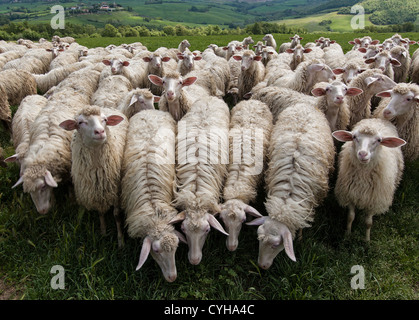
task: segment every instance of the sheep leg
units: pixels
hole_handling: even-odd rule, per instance
[[[120,211],[118,207],[114,207],[114,211],[113,212],[117,228],[118,243],[118,247],[121,248],[124,246],[124,239],[122,231]]]
[[[352,204],[351,206],[350,204],[347,219],[347,223],[346,236],[349,236],[351,233],[351,229],[352,223],[355,217],[355,208]]]
[[[367,227],[366,232],[366,239],[365,237],[366,242],[369,242],[370,240],[370,233],[373,222],[373,215],[369,214],[366,217],[365,222]]]
[[[106,225],[104,213],[100,213],[99,215],[100,219],[100,225],[101,233],[102,235],[106,235]]]

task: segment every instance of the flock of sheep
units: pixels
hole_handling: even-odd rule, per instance
[[[177,48],[160,48],[151,52],[139,42],[135,43],[89,49],[80,45],[72,38],[53,37],[52,42],[43,39],[36,43],[25,39],[15,43],[0,41],[0,118],[14,143],[15,153],[3,161],[20,164],[20,176],[14,186],[22,185],[24,193],[29,193],[39,213],[46,214],[53,204],[53,189],[61,183],[72,183],[78,204],[99,214],[102,234],[106,233],[105,213],[113,210],[118,232],[118,246],[124,246],[124,225],[129,237],[143,239],[137,271],[142,266],[150,253],[159,265],[166,280],[171,282],[177,278],[175,254],[179,241],[187,243],[189,262],[196,265],[200,263],[204,244],[211,227],[227,235],[227,248],[232,251],[237,248],[240,229],[249,214],[255,218],[246,224],[258,226],[259,253],[258,264],[266,270],[282,249],[294,262],[293,238],[313,221],[316,209],[328,194],[331,174],[337,166],[337,179],[334,191],[339,204],[349,209],[346,233],[350,233],[356,209],[366,211],[366,241],[369,241],[373,215],[385,213],[392,204],[394,193],[401,179],[405,161],[415,161],[419,154],[419,50],[410,58],[409,46],[416,43],[397,34],[381,44],[367,36],[350,41],[354,48],[345,54],[338,43],[322,37],[312,43],[301,44],[302,38],[296,35],[278,48],[272,35],[268,34],[256,44],[251,37],[222,46],[210,44],[204,52],[190,51],[190,43],[184,39]],[[266,187],[266,217],[252,207],[261,183]],[[231,110],[225,101],[227,97],[235,102]],[[19,105],[12,119],[10,105]]]

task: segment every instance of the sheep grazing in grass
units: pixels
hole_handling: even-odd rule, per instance
[[[261,56],[257,56],[253,51],[249,50],[245,50],[241,56],[236,55],[232,57],[237,61],[241,61],[241,70],[240,74],[238,78],[238,99],[242,100],[244,95],[250,91],[254,86],[263,81],[265,74],[265,68],[260,61],[262,58]]]
[[[94,210],[99,212],[101,233],[106,235],[105,213],[113,207],[113,214],[116,220],[119,247],[123,247],[123,237],[120,214],[121,169],[128,122],[123,114],[115,110],[93,106],[87,106],[77,113],[73,119],[68,119],[60,123],[60,127],[68,131],[76,130],[71,143],[71,175],[77,202],[88,210]]]
[[[404,167],[403,153],[399,147],[406,143],[403,139],[399,139],[396,127],[387,120],[377,119],[365,119],[358,122],[352,131],[333,131],[333,137],[340,141],[345,142],[339,155],[339,169],[335,189],[335,196],[340,206],[349,208],[346,233],[348,236],[351,232],[351,228],[355,215],[355,208],[365,211],[366,216],[365,221],[367,227],[365,240],[370,242],[370,233],[374,215],[382,214],[386,212],[392,204],[395,191],[401,179]]]
[[[268,269],[272,264],[275,257],[285,248],[285,252],[292,261],[296,260],[293,248],[293,240],[297,230],[308,227],[314,219],[315,209],[326,198],[329,188],[329,174],[333,169],[335,154],[335,150],[330,128],[324,114],[309,104],[303,103],[298,103],[288,107],[279,115],[272,132],[269,148],[268,162],[268,169],[265,174],[267,195],[265,205],[268,215],[251,221],[247,225],[259,225],[258,231],[259,251],[258,263],[261,268]]]
[[[401,83],[394,86],[392,90],[384,91],[376,95],[383,98],[382,102],[374,112],[374,117],[385,119],[391,121],[396,127],[400,138],[404,139],[407,143],[402,149],[405,161],[415,161],[419,156],[419,85],[410,83],[411,84]]]
[[[132,90],[127,94],[125,96],[118,106],[118,110],[119,110],[129,119],[135,114],[143,110],[151,109],[155,109],[153,104],[159,102],[160,97],[154,96],[149,89],[136,88]]]
[[[183,210],[173,221],[174,223],[182,221],[181,228],[185,235],[189,247],[188,258],[190,263],[196,265],[200,263],[202,258],[202,249],[211,227],[227,235],[225,231],[214,215],[220,212],[219,202],[221,197],[222,189],[227,172],[228,157],[229,151],[228,135],[230,115],[228,106],[224,101],[218,98],[209,96],[195,102],[189,111],[178,123],[178,133],[176,151],[178,161],[176,167],[176,182],[178,189],[175,194],[175,204],[178,209]]]
[[[186,241],[181,233],[175,230],[172,221],[178,213],[172,203],[174,196],[176,174],[175,167],[176,123],[170,114],[157,110],[145,110],[136,114],[130,119],[123,162],[122,193],[122,205],[126,213],[126,223],[128,234],[131,238],[142,238],[143,242],[139,260],[136,270],[141,268],[150,254],[159,265],[166,280],[173,283],[177,276],[175,256],[179,240]]]
[[[376,94],[383,91],[392,89],[396,84],[393,80],[382,74],[381,69],[370,69],[365,71],[357,76],[350,82],[350,86],[363,90],[363,93],[357,96],[348,97],[347,101],[350,112],[349,130],[358,122],[363,119],[371,117],[371,98]]]
[[[224,202],[221,206],[220,217],[224,224],[229,235],[227,238],[226,243],[228,250],[233,251],[237,249],[239,235],[242,225],[246,220],[246,213],[260,218],[261,214],[249,204],[256,201],[258,187],[262,180],[267,154],[268,145],[270,138],[272,127],[272,114],[266,104],[256,100],[241,101],[232,109],[229,134],[230,144],[230,162],[228,166],[228,171],[223,193],[223,198]]]
[[[319,82],[327,82],[330,80],[335,80],[336,77],[331,69],[321,60],[314,59],[316,60],[311,60],[300,63],[295,71],[287,70],[283,70],[281,75],[276,76],[272,74],[270,80],[266,83],[269,85],[281,87],[286,87],[302,93],[309,94],[315,84]]]

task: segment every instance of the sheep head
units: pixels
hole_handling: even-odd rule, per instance
[[[106,65],[111,67],[111,72],[113,75],[117,75],[122,73],[123,67],[126,67],[130,65],[129,61],[123,61],[120,59],[114,59],[108,60],[110,59],[106,59],[101,62],[104,63]]]
[[[395,86],[392,90],[388,90],[381,92],[377,94],[378,97],[387,98],[391,98],[391,100],[383,111],[383,115],[385,119],[390,120],[395,117],[400,116],[406,114],[410,111],[419,106],[419,86],[414,84],[410,84],[400,83]]]

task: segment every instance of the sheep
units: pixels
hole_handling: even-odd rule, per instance
[[[419,86],[416,84],[399,83],[391,89],[377,94],[377,96],[384,98],[373,114],[374,117],[389,120],[396,126],[400,138],[404,139],[407,143],[402,149],[405,161],[415,161],[419,156],[419,105]]]
[[[257,56],[252,50],[245,50],[242,56],[235,55],[233,58],[238,61],[241,61],[241,72],[238,78],[238,99],[241,100],[245,94],[249,92],[254,86],[263,81],[265,74],[265,68],[260,61],[262,58],[261,56]]]
[[[197,78],[195,77],[182,78],[179,73],[170,73],[161,78],[155,75],[150,75],[149,78],[152,83],[163,88],[165,94],[160,98],[159,105],[159,110],[165,111],[169,112],[176,121],[181,120],[184,115],[189,111],[192,105],[195,100],[202,97],[202,95],[191,96],[185,91],[185,87],[190,86],[196,82]],[[205,96],[207,95],[202,88],[201,93]]]
[[[0,54],[0,69],[2,69],[5,64],[10,61],[21,58],[23,56],[24,52],[13,50],[12,50]]]
[[[44,49],[31,49],[26,52],[21,58],[9,61],[4,65],[2,70],[13,69],[26,71],[30,73],[43,74],[47,72],[50,64],[53,58],[52,54]]]
[[[100,81],[105,78],[112,75],[121,75],[125,77],[130,81],[133,88],[141,87],[145,86],[147,73],[146,68],[144,62],[131,60],[131,63],[130,61],[114,57],[103,59],[102,62],[105,66],[109,66],[111,68],[104,68],[101,74]]]
[[[415,51],[415,52],[412,59],[409,71],[409,77],[411,82],[414,83],[419,84],[419,54],[415,54],[418,53],[419,53],[419,49]]]
[[[358,51],[365,54],[363,57],[363,59],[366,59],[371,58],[378,54],[379,52],[384,51],[377,45],[370,45],[366,48],[363,47],[358,49]]]
[[[386,39],[380,46],[381,49],[387,51],[391,50],[395,45],[395,43],[390,39]]]
[[[323,58],[328,66],[333,69],[339,68],[343,66],[346,60],[345,54],[344,53],[340,45],[336,43],[335,43],[330,46],[325,48],[324,49],[324,54]]]
[[[75,50],[65,50],[65,51],[58,54],[51,62],[49,66],[49,71],[50,71],[56,68],[66,66],[70,64],[73,64],[79,61],[79,51]]]
[[[254,41],[251,36],[247,36],[249,37],[244,38],[242,42],[242,48],[246,50],[249,49],[249,45],[254,43]]]
[[[276,52],[277,46],[277,44],[272,34],[266,34],[262,39],[264,42],[265,40],[265,45],[268,46],[272,47]]]
[[[188,40],[187,39],[183,39],[185,40],[182,40],[179,44],[177,49],[179,53],[182,53],[186,51],[184,50],[187,50],[191,46]]]
[[[10,69],[8,70],[0,71],[0,115],[0,119],[7,130],[11,131],[11,113],[10,106],[19,105],[26,96],[36,94],[36,83],[34,77],[29,73],[25,71],[21,70],[14,70]]]
[[[365,71],[354,78],[349,85],[363,90],[363,93],[357,96],[348,97],[347,101],[350,112],[349,130],[350,130],[356,123],[365,118],[371,118],[371,98],[376,94],[383,91],[392,89],[396,84],[392,79],[382,74],[382,70],[378,69],[370,69]]]
[[[183,77],[185,75],[196,68],[196,61],[200,61],[202,58],[202,56],[197,56],[192,53],[188,50],[186,50],[182,53],[178,53],[178,58],[179,60],[177,70]],[[198,68],[202,68],[202,65],[199,65]]]
[[[47,73],[43,74],[33,74],[37,85],[38,92],[44,93],[54,86],[58,85],[62,81],[70,74],[75,71],[79,70],[90,65],[90,62],[85,61],[81,62],[78,62],[60,67],[55,68]]]
[[[355,41],[355,43],[359,45],[359,47],[367,48],[370,45],[376,45],[380,43],[380,41],[378,40],[371,40],[373,39],[369,36],[365,36],[361,38],[357,38],[353,41]]]
[[[286,52],[290,54],[292,54],[292,59],[290,65],[290,69],[294,71],[301,62],[305,61],[306,54],[311,52],[314,49],[309,48],[305,48],[303,47],[299,44],[292,49],[290,48],[285,51]]]
[[[331,69],[321,60],[314,59],[316,60],[311,60],[300,63],[295,71],[285,71],[283,76],[279,77],[271,76],[271,78],[266,84],[270,85],[289,88],[302,93],[309,94],[314,85],[318,82],[326,81],[326,82],[330,79],[335,80],[336,78]]]
[[[310,223],[314,220],[315,209],[327,196],[329,188],[329,177],[334,167],[335,150],[330,128],[323,113],[307,103],[298,103],[285,109],[279,116],[272,132],[268,155],[269,163],[265,176],[267,193],[265,206],[268,216],[257,218],[246,224],[251,225],[259,225],[258,231],[259,251],[258,263],[261,268],[268,269],[279,252],[285,248],[285,252],[291,260],[296,261],[293,246],[293,240],[297,230],[310,227]]]
[[[269,62],[273,59],[275,59],[278,55],[278,53],[276,51],[269,47],[265,47],[267,48],[263,48],[261,53],[260,55],[262,56],[262,60],[261,60],[264,66],[266,67]]]
[[[355,59],[348,61],[340,68],[333,69],[333,72],[337,75],[341,75],[339,78],[346,84],[348,85],[352,80],[355,77],[366,70],[367,70],[365,63],[364,65],[364,61],[361,57],[358,61],[355,61]]]
[[[146,88],[150,88],[153,94],[161,96],[162,92],[161,87],[155,85],[149,81],[148,82],[147,76],[152,74],[161,77],[165,74],[166,70],[165,71],[164,63],[168,63],[172,58],[166,56],[164,57],[157,53],[152,53],[152,54],[142,58],[147,64],[146,75],[144,78],[144,83],[139,87]],[[177,66],[176,62],[174,67],[169,67],[169,71],[176,70]]]
[[[242,49],[242,44],[238,41],[232,41],[228,43],[228,45],[223,47],[223,50],[226,51],[226,55],[225,57],[227,61],[234,55],[236,54],[236,51],[241,51]]]
[[[123,159],[122,178],[122,206],[126,213],[126,223],[128,234],[131,238],[143,238],[143,242],[137,270],[141,268],[150,253],[159,265],[166,280],[173,283],[177,276],[175,254],[180,239],[186,241],[181,233],[175,230],[172,221],[178,213],[173,204],[176,174],[175,165],[176,124],[170,114],[157,110],[144,110],[133,116],[130,120],[127,136],[126,146]]]
[[[394,69],[394,79],[395,83],[406,82],[411,62],[411,59],[409,51],[405,48],[401,46],[394,46],[390,51],[390,56],[400,62],[401,66]]]
[[[284,52],[289,48],[293,49],[294,48],[298,45],[303,38],[296,34],[292,37],[290,37],[291,42],[282,43],[280,47],[279,48],[279,53],[283,53]]]
[[[126,135],[128,126],[128,122],[123,114],[115,110],[93,106],[86,106],[76,114],[74,118],[63,121],[58,125],[63,129],[71,132],[75,130],[71,143],[71,175],[77,203],[89,210],[98,211],[100,218],[100,227],[102,235],[106,235],[106,224],[104,214],[113,207],[113,214],[116,221],[119,247],[123,247],[123,235],[121,225],[121,219],[119,215],[120,208],[121,170]]]
[[[23,163],[27,151],[29,147],[30,131],[32,124],[41,110],[47,105],[47,98],[40,95],[34,94],[25,97],[21,102],[12,120],[12,137],[15,154],[9,157],[4,161],[9,162],[18,162],[21,167],[20,171],[22,175],[24,171]]]
[[[130,81],[125,77],[121,75],[112,75],[101,80],[97,89],[93,95],[91,99],[91,104],[109,108],[116,109],[121,100],[127,93],[133,89]]]
[[[255,50],[256,55],[260,55],[262,51],[262,49],[266,47],[263,43],[262,41],[258,41],[253,47]]]
[[[384,72],[382,73],[387,76],[393,80],[394,78],[394,73],[393,66],[397,67],[401,67],[401,63],[397,60],[392,57],[389,51],[382,51],[373,57],[365,60],[365,63],[370,64],[370,68],[373,69],[380,69]]]
[[[233,251],[237,249],[239,233],[243,223],[246,219],[246,213],[259,218],[261,215],[256,209],[250,206],[250,203],[255,202],[257,194],[258,186],[262,180],[267,154],[268,145],[272,128],[272,115],[268,107],[265,103],[255,100],[249,100],[240,102],[232,108],[229,134],[230,152],[230,162],[228,166],[227,175],[223,193],[223,203],[221,207],[220,217],[224,224],[229,235],[227,238],[226,243],[228,250]],[[243,150],[240,148],[243,144]]]
[[[182,221],[181,228],[185,235],[189,247],[188,256],[189,262],[195,265],[199,264],[202,258],[202,248],[211,226],[224,234],[228,235],[213,214],[221,212],[219,204],[223,184],[226,176],[229,150],[228,135],[230,117],[228,105],[221,99],[210,96],[203,99],[197,100],[192,106],[190,110],[178,123],[178,133],[176,151],[177,156],[176,173],[176,184],[179,188],[175,193],[175,207],[182,211],[171,221],[174,223]]]
[[[47,105],[41,110],[31,126],[30,132],[29,145],[23,164],[25,170],[13,187],[23,184],[23,191],[30,194],[38,212],[45,215],[50,209],[53,203],[53,188],[56,188],[61,181],[70,180],[71,164],[71,133],[60,128],[59,125],[62,121],[72,118],[76,112],[80,110],[85,105],[90,103],[91,96],[97,87],[100,73],[92,68],[88,67],[74,72],[57,86],[52,94],[48,99]]]
[[[160,97],[154,96],[149,89],[136,88],[127,93],[124,97],[119,104],[117,109],[120,111],[129,119],[135,114],[143,110],[151,109],[155,109],[153,104],[159,102]]]
[[[207,49],[204,50],[204,54],[206,52],[212,52],[219,57],[226,59],[227,55],[227,51],[222,47],[217,46],[219,45],[213,44],[209,44],[211,45],[208,45]]]
[[[333,131],[333,137],[339,141],[345,142],[339,154],[339,169],[334,193],[340,206],[349,208],[347,222],[346,234],[350,235],[352,223],[355,217],[355,208],[365,211],[366,234],[365,240],[370,242],[370,233],[373,221],[373,216],[385,213],[392,204],[395,191],[401,179],[404,168],[404,161],[400,147],[407,142],[399,138],[395,126],[388,121],[380,119],[363,119],[350,131]]]

